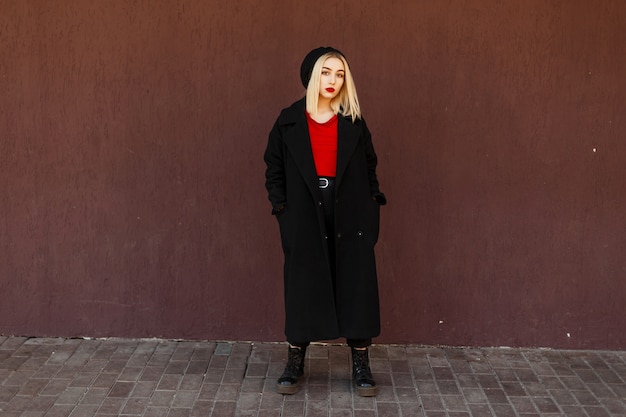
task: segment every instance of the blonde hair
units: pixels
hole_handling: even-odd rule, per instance
[[[316,62],[313,67],[310,80],[307,87],[306,94],[306,109],[309,114],[316,114],[318,106],[321,75],[324,62],[329,58],[334,57],[340,59],[344,66],[344,83],[338,95],[331,102],[331,107],[334,113],[352,118],[353,122],[361,117],[361,112],[355,85],[348,63],[344,56],[336,52],[330,52],[321,56]]]

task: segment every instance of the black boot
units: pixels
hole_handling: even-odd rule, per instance
[[[288,360],[283,373],[277,383],[277,392],[281,394],[294,394],[298,392],[300,388],[298,381],[304,373],[304,361],[306,352],[306,348],[292,347],[290,345],[288,353]]]
[[[372,375],[369,364],[369,360],[368,349],[357,349],[353,347],[352,349],[353,377],[354,384],[358,394],[363,397],[369,397],[377,395],[377,387]]]

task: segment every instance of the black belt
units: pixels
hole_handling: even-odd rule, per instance
[[[335,178],[333,177],[319,177],[319,188],[321,189],[325,189],[329,187],[334,186],[335,180]]]

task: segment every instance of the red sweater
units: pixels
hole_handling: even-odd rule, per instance
[[[319,123],[312,119],[307,111],[307,117],[308,127],[314,160],[318,176],[325,177],[336,177],[337,150],[338,132],[338,119],[336,114],[328,121],[324,123]]]

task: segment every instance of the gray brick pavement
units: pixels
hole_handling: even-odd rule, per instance
[[[285,344],[112,339],[100,340],[0,337],[0,417],[102,417],[109,416],[183,417],[276,416],[388,417],[397,416],[445,417],[526,417],[543,416],[592,417],[626,417],[626,351],[569,351],[536,349],[458,348],[376,345],[370,351],[372,370],[380,386],[378,397],[361,399],[351,387],[349,350],[346,346],[314,344],[307,353],[306,383],[297,395],[284,396],[274,393],[275,383],[283,368],[287,349]]]

